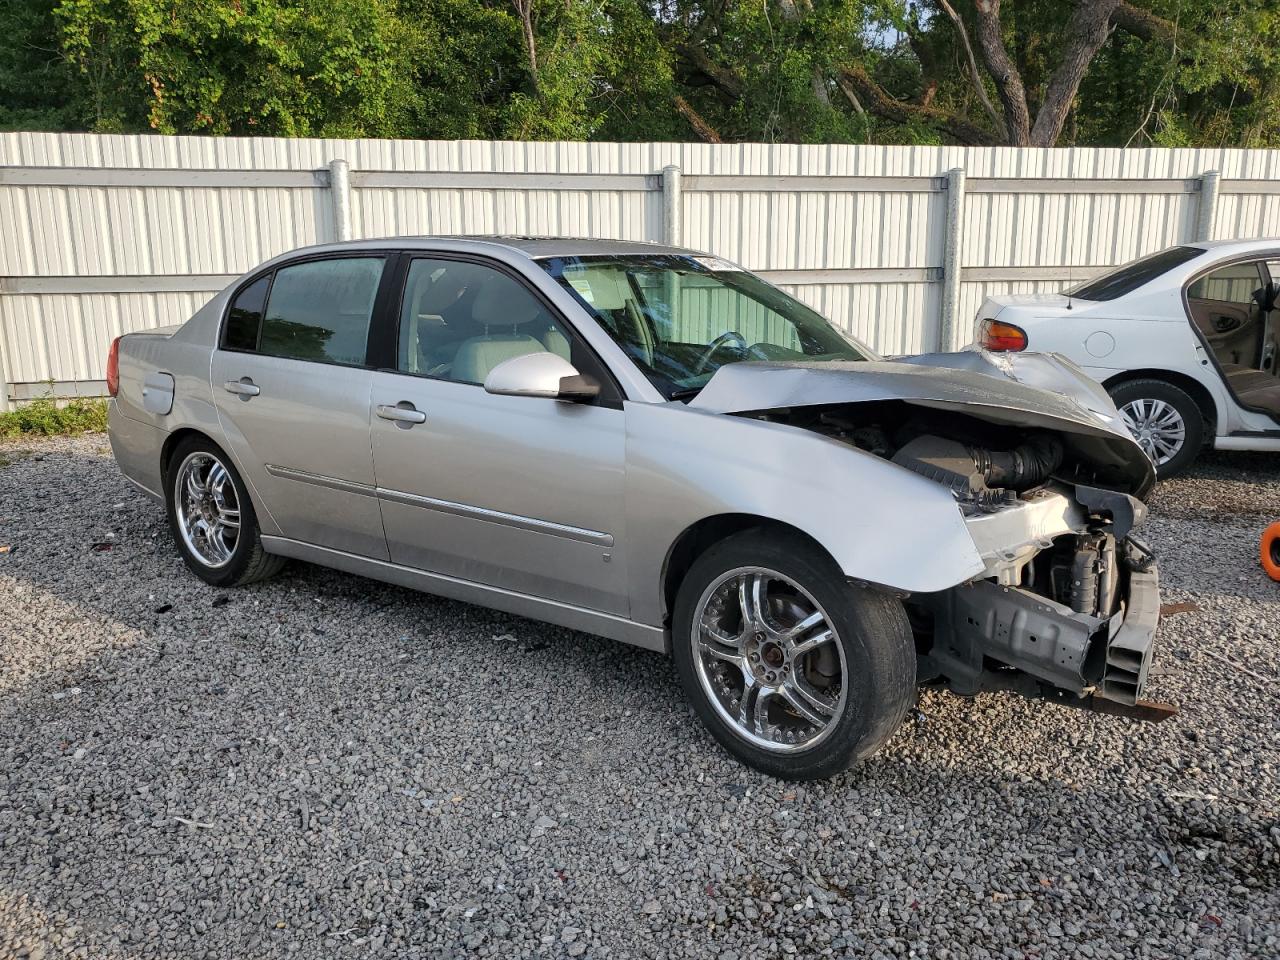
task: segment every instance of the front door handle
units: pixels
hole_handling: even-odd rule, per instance
[[[420,424],[426,422],[426,413],[417,410],[409,401],[402,401],[396,405],[378,405],[376,409],[377,417],[407,425]]]
[[[239,380],[229,380],[224,383],[224,389],[231,393],[236,394],[246,399],[259,395],[261,391],[259,387],[248,377],[243,377]]]

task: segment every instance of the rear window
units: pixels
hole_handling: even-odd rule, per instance
[[[223,336],[223,349],[256,352],[267,356],[351,365],[364,365],[374,302],[384,267],[384,258],[375,256],[330,258],[287,265],[245,287],[236,297],[229,310]]]
[[[1204,254],[1204,249],[1178,245],[1132,262],[1102,276],[1067,289],[1063,292],[1072,298],[1090,301],[1110,301],[1125,295],[1154,280],[1171,270]]]

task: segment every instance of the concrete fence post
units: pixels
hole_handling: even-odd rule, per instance
[[[349,165],[345,159],[332,159],[329,165],[329,186],[333,208],[335,241],[349,241],[352,237],[350,197]]]
[[[663,242],[670,246],[681,246],[683,237],[682,220],[682,202],[681,169],[675,165],[669,165],[663,168],[661,182],[663,198]]]
[[[1219,192],[1220,172],[1216,170],[1210,170],[1203,173],[1200,179],[1200,196],[1198,204],[1196,230],[1194,240],[1205,241],[1213,239],[1213,229]]]
[[[965,182],[965,171],[961,168],[952,168],[947,175],[947,202],[944,243],[944,256],[938,337],[938,350],[947,351],[954,349],[960,297],[961,268],[961,240],[963,229]]]

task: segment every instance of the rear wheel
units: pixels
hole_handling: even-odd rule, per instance
[[[1204,443],[1205,423],[1204,416],[1195,400],[1184,390],[1166,381],[1154,379],[1140,379],[1123,382],[1108,389],[1126,427],[1154,463],[1159,479],[1167,479],[1182,473],[1197,457]]]
[[[915,696],[915,652],[909,624],[900,600],[850,585],[834,562],[806,539],[754,530],[735,535],[710,548],[694,563],[679,590],[673,621],[673,653],[687,697],[716,739],[740,760],[769,774],[790,779],[809,779],[830,776],[878,749],[900,725]]]
[[[263,548],[253,506],[243,482],[225,453],[206,438],[194,437],[180,443],[170,459],[166,477],[166,505],[171,529],[180,552],[189,569],[207,583],[216,586],[239,586],[274,575],[284,565],[284,558],[268,554]]]

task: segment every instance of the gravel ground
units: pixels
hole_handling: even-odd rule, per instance
[[[1167,600],[1196,606],[1166,619],[1152,696],[1180,704],[1181,716],[1155,727],[992,694],[968,700],[926,691],[922,715],[867,764],[832,781],[798,786],[762,777],[728,759],[694,721],[666,658],[563,630],[297,564],[266,585],[224,593],[201,584],[181,566],[159,510],[130,490],[100,437],[0,445],[0,573],[0,955],[22,957],[682,957],[1280,957],[1280,590],[1257,567],[1257,534],[1280,515],[1280,457],[1218,456],[1157,492],[1146,534],[1160,554]]]

